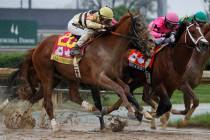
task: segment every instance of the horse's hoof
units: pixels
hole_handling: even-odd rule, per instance
[[[83,101],[81,105],[81,108],[85,110],[83,111],[92,112],[94,110],[94,106],[90,103],[86,101]]]
[[[188,120],[184,119],[183,118],[180,122],[180,125],[183,127],[188,125]]]
[[[56,119],[52,119],[51,122],[52,130],[53,132],[57,132],[61,130],[61,128],[59,124],[54,120]]]
[[[7,105],[9,104],[9,100],[7,98],[0,106],[0,112],[4,110]]]
[[[106,115],[108,111],[109,110],[105,107],[103,107],[101,113],[102,115]]]
[[[143,113],[138,111],[136,111],[135,114],[136,119],[141,122],[143,118]]]
[[[101,132],[102,131],[106,128],[105,125],[106,124],[102,124],[100,127]]]
[[[158,129],[155,127],[157,126],[151,126],[150,128],[154,130]]]
[[[165,130],[167,127],[167,122],[166,124],[162,124],[161,127],[162,130]]]
[[[136,115],[132,112],[128,112],[127,115],[129,119],[136,120]]]
[[[150,120],[154,119],[153,118],[153,117],[149,112],[145,111],[143,113],[145,119]]]
[[[173,114],[181,114],[180,111],[176,110],[177,109],[172,109],[171,112]]]

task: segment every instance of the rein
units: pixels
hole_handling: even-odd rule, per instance
[[[113,35],[127,39],[136,40],[140,40],[136,37],[130,36],[119,33],[111,31],[110,33]]]
[[[205,39],[205,38],[202,32],[201,31],[200,27],[196,27],[196,28],[199,32],[201,36],[196,40],[195,38],[194,40],[194,38],[191,34],[189,30],[189,28],[190,28],[195,24],[190,24],[186,29],[185,38],[185,42],[187,45],[187,34],[188,34],[190,38],[196,46],[199,40],[200,42],[201,39]]]

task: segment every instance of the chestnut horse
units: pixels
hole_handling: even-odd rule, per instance
[[[124,72],[127,74],[124,74],[124,81],[128,83],[131,88],[132,93],[134,89],[139,86],[144,84],[146,82],[141,79],[145,79],[144,74],[139,72],[139,71],[133,68],[129,67],[126,68]],[[78,90],[78,84],[72,87],[74,87],[75,88],[70,90],[70,95],[74,101],[79,101],[81,103],[82,100],[80,98],[75,90]],[[191,26],[195,26],[197,28],[198,28],[196,24],[190,25],[192,24],[188,25],[191,27],[188,33],[191,34],[195,34],[194,32],[198,31],[197,33],[198,37],[202,36],[203,35],[199,33],[199,31],[200,30],[196,30],[195,28],[193,28],[193,30]],[[115,105],[107,110],[106,113],[110,113],[112,111],[118,108],[121,103],[120,99]],[[94,100],[95,101],[96,101],[95,105],[101,107],[100,102],[99,94],[93,94]],[[183,49],[189,49],[189,52],[192,53],[192,48],[185,48],[183,45],[184,44],[185,46],[185,44],[179,41],[178,41],[176,45],[177,48],[180,42],[182,45]],[[174,79],[176,78],[174,77],[171,78],[176,80],[174,81],[181,81],[181,75],[180,77],[176,77],[180,79]],[[190,42],[191,47],[194,47],[195,43],[194,45],[193,42]],[[92,89],[94,93],[97,93],[98,91],[96,89]],[[207,43],[203,37],[203,40],[201,40],[204,44]],[[131,77],[133,81],[131,83],[127,82],[130,81],[130,77]],[[180,66],[184,66],[183,65],[186,67],[187,62],[185,62],[185,66],[184,64],[182,65]],[[171,97],[172,93],[172,91],[170,95],[169,93],[169,97]],[[190,55],[189,55],[187,60],[189,60],[190,56],[189,58]],[[145,99],[145,96],[143,96],[143,99]],[[179,72],[178,70],[177,74]],[[178,86],[176,85],[175,85],[176,87]],[[183,73],[184,69],[182,72]],[[175,89],[174,87],[173,90]],[[184,34],[183,32],[182,34]],[[170,49],[172,49],[171,47]],[[181,37],[181,34],[180,35]],[[173,83],[172,84],[173,86]]]
[[[122,98],[124,104],[128,111],[135,113],[139,111],[132,107],[128,101],[127,96],[129,96],[129,88],[120,78],[122,74],[124,55],[127,51],[129,43],[133,40],[138,42],[138,39],[136,35],[137,30],[135,28],[137,25],[134,18],[130,15],[125,15],[120,21],[118,25],[115,30],[118,36],[110,34],[96,39],[92,43],[87,46],[86,52],[82,59],[80,63],[81,79],[78,79],[83,83],[88,84],[94,86],[103,87],[108,89],[113,90]],[[72,65],[67,65],[58,63],[50,60],[51,53],[54,45],[58,38],[57,34],[49,37],[42,41],[39,45],[33,52],[32,56],[32,60],[33,66],[40,82],[40,92],[43,93],[44,99],[44,106],[48,115],[50,119],[53,130],[58,130],[58,125],[54,118],[52,101],[51,100],[51,95],[55,82],[56,84],[55,76],[58,74],[69,81],[70,85],[78,83],[78,80],[75,75]],[[36,98],[38,99],[29,100],[33,103],[43,97],[41,94]]]
[[[35,51],[35,48],[28,52],[24,60],[20,66],[19,65],[19,70],[15,72],[15,73],[10,81],[9,89],[13,89],[11,88],[12,84],[18,74],[18,77],[24,81],[20,88],[19,87],[19,91],[23,91],[21,93],[17,92],[16,93],[22,99],[31,100],[29,101],[33,103],[43,97],[43,95],[42,91],[38,90],[37,94],[36,92],[36,88],[40,88],[39,87],[40,80],[38,80],[37,74],[34,69],[34,67],[32,63],[32,56]],[[155,44],[149,42],[149,34],[145,24],[144,23],[144,19],[139,15],[138,19],[136,16],[137,24],[132,28],[137,29],[135,33],[139,40],[134,43],[132,41],[130,45],[133,49],[134,48],[141,46],[142,51],[146,54],[148,50],[143,50],[146,49],[149,44],[151,46]],[[70,82],[69,88],[70,99],[75,102],[81,105],[83,103],[82,99],[78,96],[78,83],[74,83]],[[95,102],[96,108],[95,108],[91,105],[90,104],[91,108],[87,107],[88,111],[91,110],[93,111],[99,109],[97,110],[102,110],[102,108],[100,98],[98,99],[99,95],[95,87],[91,86],[90,87],[92,90],[93,95],[93,99]],[[135,107],[137,109],[140,111],[142,110],[138,103],[133,97],[128,95],[127,97],[128,99]],[[53,87],[55,87],[61,80],[62,78],[57,72],[54,76],[54,83]],[[32,95],[30,94],[25,94],[27,92],[31,93],[28,89],[28,83],[31,88],[32,92]],[[135,114],[138,118],[139,120],[143,119],[141,114]],[[127,59],[127,54],[125,59],[126,61]],[[24,92],[24,90],[28,90],[25,93]],[[129,37],[125,37],[128,38],[129,40]]]
[[[183,92],[184,96],[185,110],[177,111],[179,110],[172,110],[173,115],[174,114],[178,114],[185,115],[183,122],[185,125],[190,118],[196,108],[199,104],[199,100],[196,95],[193,89],[198,86],[202,77],[203,71],[204,68],[207,63],[209,58],[210,58],[210,49],[208,45],[206,48],[202,47],[201,49],[200,47],[200,52],[196,51],[194,51],[190,60],[187,66],[187,68],[185,72],[183,77],[183,81],[179,87],[179,91],[180,90]],[[206,39],[210,42],[210,24],[205,24],[203,28],[204,28],[203,31],[204,34]],[[192,102],[192,107],[191,105]]]

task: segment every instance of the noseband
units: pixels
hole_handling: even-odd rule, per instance
[[[197,23],[192,24],[191,22],[190,25],[186,27],[185,38],[185,42],[187,45],[187,36],[188,34],[191,40],[194,44],[195,45],[197,46],[197,43],[202,39],[207,42],[208,42],[205,38],[202,32],[200,27],[198,25],[194,25]],[[201,36],[196,39],[193,37],[189,29],[193,26],[196,26],[196,31],[197,29],[200,35]]]

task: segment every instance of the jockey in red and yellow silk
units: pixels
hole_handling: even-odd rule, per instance
[[[107,7],[103,7],[97,11],[90,11],[82,13],[76,15],[69,21],[68,26],[68,30],[73,34],[77,35],[81,35],[81,37],[78,41],[76,46],[74,47],[74,51],[70,54],[75,55],[79,55],[80,53],[80,48],[84,42],[88,40],[90,37],[94,35],[96,29],[106,29],[112,26],[111,21],[112,23],[113,16],[113,12],[111,8]]]

